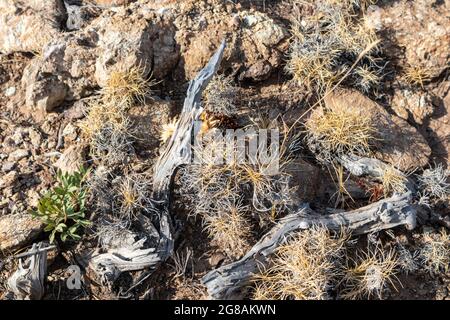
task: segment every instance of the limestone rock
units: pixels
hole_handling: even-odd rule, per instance
[[[80,167],[84,164],[84,147],[79,145],[71,145],[65,150],[59,159],[55,162],[54,166],[64,172],[72,173],[76,171],[79,171]]]
[[[426,92],[421,92],[406,89],[402,90],[397,90],[394,95],[391,104],[391,106],[395,113],[401,118],[407,121],[410,115],[417,124],[423,124],[423,122],[433,114],[434,109],[430,95]]]
[[[378,25],[381,30],[384,37],[385,52],[394,60],[399,60],[400,64],[406,66],[421,67],[431,72],[431,76],[437,76],[447,66],[450,61],[450,1],[440,1],[418,0],[412,1],[402,0],[400,1],[393,1],[369,11],[367,18],[374,25]]]
[[[179,56],[177,47],[174,39],[175,33],[175,29],[170,20],[165,19],[163,15],[158,15],[153,12],[138,12],[131,15],[126,12],[121,11],[115,14],[102,16],[93,22],[93,26],[97,31],[99,38],[98,45],[97,57],[95,68],[95,77],[99,86],[104,86],[111,72],[116,70],[125,71],[133,67],[139,67],[144,69],[148,75],[151,72],[154,78],[160,79],[167,75],[175,66],[178,61]]]
[[[64,18],[64,8],[62,0],[48,0],[44,1],[40,0],[2,0],[0,3],[0,51],[7,54],[16,51],[41,52],[42,48],[48,41],[57,36],[60,32],[59,28]]]
[[[26,245],[35,239],[43,230],[43,224],[39,220],[35,219],[29,214],[15,214],[13,215],[8,215],[0,216],[0,250],[2,251],[18,249]]]
[[[331,109],[338,108],[351,108],[356,112],[363,114],[369,114],[377,131],[377,140],[374,141],[375,149],[375,157],[383,161],[390,163],[395,166],[400,170],[405,171],[411,170],[415,168],[425,166],[428,162],[431,150],[423,136],[413,127],[404,120],[394,115],[390,115],[384,108],[375,102],[356,91],[352,90],[339,90],[331,93],[325,99],[326,107]]]
[[[267,79],[274,70],[281,65],[285,48],[286,30],[265,14],[258,12],[242,11],[232,14],[228,13],[234,9],[223,5],[204,7],[199,20],[187,20],[182,14],[175,20],[178,30],[176,37],[181,47],[182,63],[180,67],[187,78],[191,79],[204,65],[223,39],[227,40],[227,44],[222,65],[223,70],[229,69],[238,76],[240,80],[249,79],[257,81]],[[188,6],[185,10],[191,10]]]
[[[42,117],[47,112],[51,112],[65,100],[75,100],[90,94],[96,85],[93,75],[95,71],[95,47],[97,38],[95,33],[91,32],[85,33],[76,33],[66,34],[48,43],[44,48],[43,55],[34,59],[25,69],[22,78],[22,84],[25,89],[26,107],[32,112]]]

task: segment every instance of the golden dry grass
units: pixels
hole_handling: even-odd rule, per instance
[[[251,237],[251,226],[246,215],[248,208],[239,201],[229,202],[227,201],[222,203],[220,207],[213,213],[209,213],[204,216],[205,229],[210,237],[213,239],[213,242],[226,252],[231,257],[238,258],[244,254],[249,248],[249,240]]]
[[[145,97],[150,96],[152,87],[157,83],[156,81],[147,79],[145,69],[136,66],[124,71],[122,70],[116,70],[112,71],[107,81],[106,85],[102,88],[101,93],[102,97],[107,101],[125,107],[129,107],[136,100],[142,103],[144,102]]]
[[[404,71],[403,76],[404,80],[409,84],[414,85],[419,85],[423,88],[425,83],[429,82],[431,79],[431,70],[429,70],[423,67],[419,66],[407,66]]]
[[[307,133],[306,138],[308,146],[318,155],[319,160],[331,162],[336,157],[344,155],[353,154],[361,156],[368,155],[370,151],[371,144],[375,138],[375,128],[371,117],[368,113],[358,112],[351,108],[342,107],[331,110],[323,108],[317,109],[312,113],[310,118],[306,121],[305,125]]]
[[[177,117],[174,117],[171,121],[162,125],[159,138],[161,142],[165,143],[166,142],[171,138],[175,131],[178,121]]]
[[[400,171],[391,166],[387,166],[383,171],[380,179],[382,183],[384,196],[386,197],[393,193],[402,194],[407,190],[406,185],[407,181],[407,177]]]
[[[446,231],[443,227],[439,233],[424,233],[422,241],[421,246],[419,250],[419,257],[425,269],[431,273],[437,273],[441,272],[447,274],[449,270],[450,262],[450,238]]]
[[[355,259],[348,261],[344,277],[341,281],[342,287],[340,291],[340,296],[345,299],[358,299],[376,297],[381,299],[383,291],[389,284],[395,287],[394,282],[395,276],[399,263],[394,250],[387,250],[378,246],[363,252],[359,252]]]
[[[312,299],[328,299],[327,292],[332,285],[339,277],[341,271],[339,267],[344,256],[345,252],[345,245],[349,238],[348,233],[342,232],[338,235],[333,235],[325,229],[320,227],[313,227],[313,228],[299,232],[290,238],[286,243],[279,246],[272,260],[271,267],[263,271],[254,277],[255,287],[252,298],[257,299],[293,299],[297,300]]]

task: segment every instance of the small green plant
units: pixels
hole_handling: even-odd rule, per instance
[[[52,190],[48,192],[40,199],[36,210],[30,212],[34,217],[38,218],[46,225],[44,231],[51,232],[49,239],[52,244],[55,238],[56,233],[60,233],[60,239],[65,242],[68,237],[74,240],[78,240],[82,237],[76,233],[79,229],[90,225],[90,221],[85,218],[85,201],[87,189],[84,185],[84,180],[87,174],[87,170],[82,166],[78,172],[70,173],[64,173],[58,169],[57,176],[58,183]]]

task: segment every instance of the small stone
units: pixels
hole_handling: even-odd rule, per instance
[[[6,89],[5,92],[5,96],[10,97],[14,95],[15,95],[16,91],[16,88],[14,87],[10,87]]]
[[[38,147],[41,143],[41,136],[39,132],[32,128],[30,128],[28,132],[29,134],[30,140],[31,142],[34,147]]]
[[[10,186],[14,183],[18,176],[18,175],[17,171],[10,171],[10,172],[0,177],[0,189],[2,189],[6,188]],[[4,192],[4,196],[6,196],[5,194]]]
[[[42,232],[43,228],[43,224],[39,220],[35,219],[29,214],[16,214],[10,215],[0,216],[0,250],[12,250],[20,248],[26,245],[32,241]]]
[[[3,164],[1,170],[2,172],[7,173],[13,170],[16,164],[15,162],[7,162]]]
[[[8,159],[12,161],[18,161],[24,158],[29,156],[30,154],[29,150],[22,149],[18,149],[16,150],[10,154]]]
[[[21,131],[16,131],[10,138],[16,146],[21,144],[23,141],[23,136]]]

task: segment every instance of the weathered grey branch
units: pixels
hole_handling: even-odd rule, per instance
[[[373,177],[382,177],[385,170],[392,167],[380,160],[373,158],[360,157],[352,155],[353,156],[341,156],[338,160],[340,164],[352,174],[356,176],[361,176],[365,175]],[[414,192],[414,183],[406,177],[406,182],[405,186],[409,191]],[[399,175],[403,175],[400,170],[394,169]]]
[[[18,268],[11,276],[8,280],[8,288],[14,299],[21,300],[37,300],[41,299],[44,293],[44,281],[46,277],[47,267],[47,250],[43,250],[49,245],[45,242],[41,242],[37,244],[33,244],[32,248],[26,253],[31,255],[24,260],[20,259]]]
[[[154,169],[153,188],[153,199],[156,224],[159,226],[156,237],[152,236],[152,246],[148,245],[147,237],[141,238],[136,234],[132,235],[132,240],[126,241],[119,246],[110,246],[105,253],[95,253],[83,258],[94,272],[105,282],[112,282],[123,272],[148,268],[153,271],[159,264],[167,259],[172,254],[174,243],[172,228],[171,217],[169,210],[169,202],[172,178],[177,167],[188,162],[191,156],[190,149],[192,141],[192,134],[194,123],[199,117],[203,110],[201,104],[202,92],[209,82],[219,67],[225,47],[224,41],[208,63],[189,84],[186,97],[181,115],[174,133],[156,163]]]
[[[306,229],[316,225],[324,227],[330,230],[339,230],[344,227],[355,235],[370,233],[403,225],[412,230],[416,224],[416,211],[415,206],[411,204],[413,192],[409,191],[401,195],[395,194],[391,197],[358,209],[350,211],[325,215],[321,215],[311,210],[308,205],[302,205],[300,210],[296,214],[292,214],[279,221],[244,257],[237,261],[214,270],[205,275],[202,281],[207,287],[210,297],[216,299],[242,298],[241,290],[250,283],[252,276],[262,267],[268,264],[268,258],[285,239],[294,232]],[[365,158],[346,158],[341,161],[343,166],[356,175],[366,174],[377,177],[381,174],[385,164],[377,160]]]

